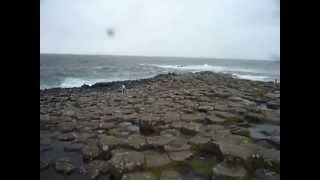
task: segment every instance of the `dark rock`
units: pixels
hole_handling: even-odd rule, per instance
[[[82,155],[84,159],[85,160],[93,160],[99,156],[101,152],[101,151],[97,145],[93,144],[87,144],[89,145],[84,145],[86,146],[82,147]]]
[[[75,125],[75,124],[70,122],[66,122],[64,123],[60,123],[59,127],[60,127],[61,132],[65,133],[74,131],[76,126]]]
[[[41,161],[40,159],[40,171],[46,170],[49,166],[49,162],[45,161]]]
[[[61,141],[71,141],[75,139],[75,136],[71,133],[65,133],[67,134],[62,134],[57,138]]]
[[[69,144],[64,146],[64,151],[69,152],[80,152],[83,146],[82,144]]]
[[[91,179],[97,179],[100,175],[108,173],[110,171],[111,167],[109,163],[105,161],[98,160],[94,160],[89,163],[87,168],[87,172]]]
[[[216,156],[218,160],[222,161],[224,157],[219,145],[211,141],[209,142],[204,144],[200,144],[199,147],[199,152],[203,154]]]
[[[271,109],[279,109],[280,107],[280,102],[276,101],[271,101],[267,102],[267,107]]]
[[[204,113],[211,111],[213,111],[215,109],[211,106],[199,106],[198,109],[198,111],[202,112],[206,112]]]
[[[254,173],[254,175],[253,180],[280,180],[280,175],[278,175],[278,174],[267,169],[257,169]]]

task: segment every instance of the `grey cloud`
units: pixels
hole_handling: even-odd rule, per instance
[[[161,1],[139,0],[134,1],[126,0],[46,0],[40,7],[40,53],[105,54],[141,55],[160,56],[211,57],[257,59],[273,59],[272,57],[280,55],[280,7],[278,1],[262,0],[201,0],[197,1],[191,0],[165,0]],[[111,27],[114,31],[112,38],[106,33]]]

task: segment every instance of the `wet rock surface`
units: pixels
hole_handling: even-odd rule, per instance
[[[79,88],[59,88],[44,90],[40,90],[40,179],[46,180],[61,179],[76,179],[119,180],[123,179],[138,180],[167,180],[176,179],[180,180],[239,179],[280,179],[280,84],[276,87],[270,82],[262,82],[234,79],[226,75],[206,72],[181,74],[166,74],[143,80],[105,83],[98,83],[92,86],[83,86]],[[118,91],[122,84],[127,84],[127,96],[123,95]]]

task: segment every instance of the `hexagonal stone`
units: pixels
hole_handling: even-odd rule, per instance
[[[169,152],[176,151],[185,151],[190,149],[191,147],[191,145],[187,144],[187,140],[181,139],[182,138],[178,138],[170,142],[166,145],[164,147],[165,151]]]
[[[153,136],[151,137],[147,137],[147,143],[152,146],[156,148],[158,147],[162,147],[169,143],[175,139],[176,139],[176,138],[172,136],[173,137],[163,136]]]
[[[99,144],[103,150],[104,148],[105,150],[106,146],[111,149],[122,146],[126,145],[128,143],[123,139],[112,136],[109,136],[103,135],[99,137]]]
[[[225,121],[225,119],[217,116],[215,114],[211,114],[205,117],[207,118],[204,118],[208,121],[207,122],[214,124],[223,124]]]
[[[243,167],[239,165],[232,165],[225,162],[221,162],[223,163],[220,163],[214,167],[213,168],[213,175],[212,180],[227,180],[225,179],[232,180],[245,180],[248,176],[248,174],[244,167]]]
[[[117,173],[120,173],[127,172],[142,168],[144,164],[144,154],[140,152],[131,150],[123,149],[116,149],[111,152],[112,153],[112,157],[110,161],[109,160],[110,163]]]
[[[110,172],[110,164],[106,161],[98,160],[94,160],[89,163],[87,169],[86,167],[89,176],[90,176],[91,179],[95,179],[101,175],[102,174],[104,174],[108,172],[109,170]]]
[[[214,113],[216,114],[215,115],[218,117],[226,119],[235,118],[237,115],[227,112],[222,112],[218,111]]]
[[[71,160],[70,159],[70,158],[65,157],[63,158],[58,159],[55,163],[55,170],[60,173],[65,174],[71,174],[75,169],[74,165],[73,165]]]
[[[67,134],[62,134],[58,136],[58,139],[61,141],[71,141],[75,139],[75,137],[73,133],[65,133]]]
[[[232,157],[241,159],[243,161],[247,161],[251,156],[257,152],[257,150],[242,146],[228,143],[221,143],[223,142],[219,143],[220,148],[223,155],[224,156],[230,156]]]
[[[41,161],[40,159],[40,171],[47,169],[49,166],[49,162],[45,161]]]
[[[176,124],[172,125],[176,128],[180,129],[181,132],[185,134],[190,134],[190,135],[194,134],[199,133],[201,128],[203,125],[201,123],[189,122],[190,123],[185,122],[181,122],[181,123],[174,125]]]
[[[111,122],[104,122],[99,124],[99,129],[102,129],[107,130],[111,129],[115,127],[115,123]]]
[[[146,167],[150,168],[151,167],[157,167],[164,166],[170,163],[170,159],[168,158],[167,154],[163,154],[153,151],[146,151],[145,153],[144,151],[146,162]]]
[[[178,121],[180,117],[179,118],[179,113],[175,112],[166,112],[164,115],[163,119],[165,120],[163,121],[170,122],[174,122]]]
[[[166,129],[160,132],[160,136],[169,137],[173,137],[171,136],[176,137],[180,136],[180,134],[181,134],[179,130],[173,129]]]
[[[261,148],[259,152],[257,153],[260,154],[261,154],[264,160],[265,161],[269,163],[269,165],[274,166],[275,166],[274,168],[278,170],[279,170],[280,166],[280,151],[278,150],[273,149]]]
[[[81,150],[83,146],[82,144],[69,144],[64,146],[64,151],[69,152],[76,152],[81,151]]]
[[[152,174],[148,172],[136,172],[134,173],[124,174],[121,180],[156,180],[157,178]]]
[[[178,172],[171,170],[165,170],[161,173],[160,180],[183,180],[182,174],[181,176]]]
[[[188,143],[192,145],[199,146],[199,145],[208,143],[211,139],[210,137],[206,137],[201,135],[197,135],[193,137],[188,140]]]
[[[128,145],[133,148],[136,149],[140,150],[141,149],[145,148],[147,145],[145,137],[140,135],[132,135],[128,137]]]
[[[82,147],[82,155],[85,160],[92,160],[96,158],[100,155],[101,151],[97,145],[93,144],[87,144],[89,145],[84,145],[86,146]]]
[[[169,152],[168,154],[171,160],[176,161],[185,161],[187,159],[191,158],[193,156],[194,152],[195,151],[180,151],[178,152]]]
[[[203,112],[207,112],[212,111],[215,109],[211,106],[199,106],[198,109],[198,111]]]
[[[202,121],[206,118],[205,117],[203,114],[199,113],[195,113],[193,114],[182,114],[181,117],[181,121],[191,122],[192,121]]]
[[[76,127],[74,123],[70,122],[62,122],[64,123],[60,123],[59,126],[60,131],[64,133],[71,132],[76,129],[74,128]]]
[[[280,180],[280,175],[276,173],[266,169],[258,169],[254,172],[253,179],[254,180]]]

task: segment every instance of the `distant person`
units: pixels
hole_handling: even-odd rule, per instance
[[[278,84],[278,80],[276,78],[274,81],[274,86],[277,86]]]
[[[126,87],[123,83],[122,88],[122,93],[123,95],[127,95],[126,88]]]

